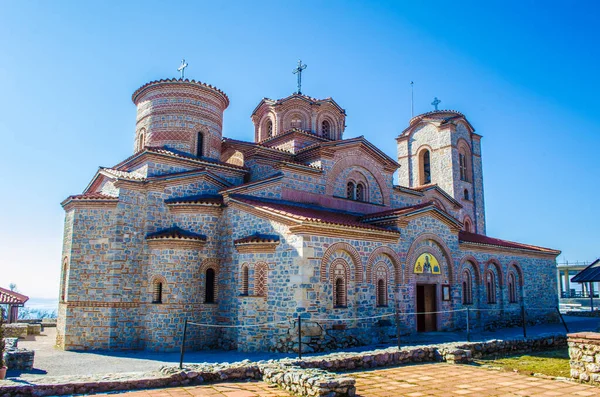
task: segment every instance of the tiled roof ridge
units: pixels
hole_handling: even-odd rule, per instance
[[[515,242],[491,237],[484,235],[463,231],[459,231],[459,241],[469,243],[481,244],[486,245],[492,245],[502,247],[519,249],[528,250],[551,253],[560,253],[560,251],[549,248],[538,246]]]
[[[225,163],[217,160],[211,159],[204,157],[199,157],[175,150],[162,147],[145,146],[145,151],[161,154],[169,155],[208,164],[223,166],[237,169],[247,171],[247,168],[228,163]]]
[[[9,304],[14,303],[19,304],[23,304],[29,300],[29,297],[14,291],[0,287],[0,304]]]
[[[117,178],[124,179],[139,181],[143,181],[146,180],[146,177],[140,174],[135,171],[123,171],[108,167],[99,167],[101,171],[107,172]]]
[[[167,79],[163,79],[151,81],[143,85],[133,92],[132,97],[132,101],[135,103],[136,98],[143,90],[152,85],[163,83],[184,83],[197,85],[201,87],[210,89],[215,91],[222,95],[226,101],[226,107],[230,104],[227,94],[215,86],[192,79],[193,80],[187,79],[175,78]]]
[[[146,235],[147,240],[173,239],[190,240],[202,241],[206,241],[206,236],[196,233],[184,230],[177,226],[172,226],[172,227],[160,230]]]
[[[395,231],[380,227],[360,222],[358,219],[359,215],[338,210],[304,203],[291,202],[283,200],[266,199],[261,197],[238,195],[232,195],[231,199],[253,206],[262,206],[261,210],[266,211],[301,222],[309,222],[322,224],[326,225],[343,226],[351,228],[360,228],[370,230],[392,233],[396,233]]]
[[[428,201],[414,205],[397,208],[387,210],[374,213],[367,214],[360,217],[361,221],[366,221],[372,218],[377,218],[396,214],[400,214],[432,206],[439,209],[433,201]]]
[[[257,233],[238,239],[234,240],[235,245],[241,244],[262,243],[274,243],[279,242],[279,237],[275,235],[269,235]]]
[[[415,121],[435,114],[452,113],[461,117],[465,117],[464,114],[458,111],[449,109],[445,109],[447,110],[435,110],[420,114],[415,116],[410,119],[409,124],[410,125],[412,125],[414,120]]]
[[[265,145],[259,142],[253,142],[240,140],[226,137],[225,137],[221,140],[224,141],[228,141],[234,143],[240,143],[267,149],[273,150],[282,153],[290,155],[292,158],[295,154],[291,152],[290,151]]]
[[[330,139],[322,137],[312,133],[311,131],[295,127],[278,134],[263,140],[259,143],[263,144],[266,142],[270,142],[277,139],[277,138],[281,138],[292,133],[299,133],[309,137],[317,139],[321,141],[326,142],[335,141],[334,139]]]
[[[87,192],[89,193],[85,193],[76,195],[72,195],[68,197],[63,201],[72,200],[99,200],[118,201],[118,197],[99,192]]]
[[[243,188],[250,187],[255,184],[258,185],[261,183],[270,182],[283,177],[285,175],[281,172],[277,172],[277,173],[262,179],[248,182],[242,184],[229,187],[220,190],[220,192],[226,192],[230,190],[235,190]]]

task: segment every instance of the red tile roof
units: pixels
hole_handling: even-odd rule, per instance
[[[316,205],[296,203],[238,195],[232,195],[231,198],[237,201],[251,205],[256,208],[299,221],[325,224],[346,226],[365,229],[392,232],[391,230],[362,223],[359,219],[360,215],[329,209],[325,209]]]
[[[263,243],[275,243],[279,242],[279,237],[277,236],[266,235],[258,234],[254,234],[240,239],[234,240],[234,245],[240,244]]]
[[[359,218],[364,221],[368,221],[383,217],[400,215],[404,215],[412,212],[421,209],[429,207],[434,207],[439,209],[434,203],[429,201],[424,203],[406,207],[387,210],[379,212],[369,214]]]
[[[147,234],[146,239],[149,240],[158,240],[167,239],[171,240],[174,239],[187,240],[206,241],[206,236],[199,234],[183,230],[180,228],[175,226],[170,228],[165,229],[152,233]]]
[[[0,288],[0,304],[23,304],[28,301],[29,297],[13,291],[7,290],[9,289]]]
[[[464,231],[459,231],[459,241],[461,242],[495,246],[501,247],[519,249],[547,253],[555,254],[559,255],[560,251],[548,248],[541,247],[503,240],[482,235],[468,232]]]
[[[71,200],[86,201],[84,200],[95,201],[118,201],[118,197],[113,196],[102,193],[96,192],[90,192],[82,194],[76,195],[72,195],[63,201]]]
[[[164,79],[152,81],[145,84],[139,88],[133,93],[132,97],[132,101],[136,104],[136,97],[146,88],[152,85],[155,85],[163,83],[172,84],[192,84],[197,85],[201,87],[208,88],[217,92],[221,94],[224,98],[226,103],[226,108],[229,104],[229,99],[227,95],[221,90],[214,86],[198,81],[186,79],[179,79],[174,78],[170,79]]]

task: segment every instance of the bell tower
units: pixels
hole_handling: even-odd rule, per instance
[[[485,217],[480,135],[476,134],[473,127],[462,113],[451,110],[435,110],[412,118],[409,125],[397,138],[398,162],[401,166],[399,173],[400,185],[420,190],[436,185],[461,204],[460,220],[466,226],[464,230],[485,235]]]
[[[230,103],[226,94],[217,88],[204,83],[186,79],[167,79],[148,83],[136,90],[132,96],[132,100],[137,107],[137,112],[134,153],[140,152],[146,147],[161,147],[199,157],[203,157],[219,160],[221,153],[221,146],[223,113]]]

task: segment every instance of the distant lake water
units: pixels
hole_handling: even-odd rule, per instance
[[[46,298],[38,298],[32,297],[25,303],[25,307],[33,310],[52,311],[58,311],[58,299]]]

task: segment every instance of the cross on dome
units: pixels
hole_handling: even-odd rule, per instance
[[[436,111],[438,110],[438,106],[441,102],[441,100],[439,100],[436,96],[431,104],[432,105],[434,106]]]
[[[184,70],[188,65],[185,60],[186,59],[182,59],[181,64],[178,68],[177,70],[181,72],[181,79],[185,78],[184,77]]]
[[[305,64],[303,65],[301,59],[300,61],[299,59],[297,68],[293,70],[293,73],[298,75],[297,81],[298,91],[297,89],[297,94],[301,94],[301,75],[303,70],[306,69],[307,65]]]

